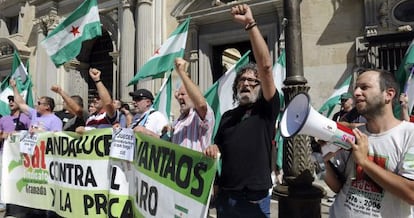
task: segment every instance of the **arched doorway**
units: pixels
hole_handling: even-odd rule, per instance
[[[91,40],[85,41],[82,45],[82,49],[80,53],[77,57],[79,61],[84,63],[88,63],[89,67],[99,69],[101,72],[101,79],[108,90],[112,95],[116,87],[114,87],[114,68],[113,59],[109,53],[114,51],[112,40],[108,31],[103,28],[102,31],[102,35],[98,37]],[[95,92],[96,88],[95,84],[89,75],[88,70],[87,70],[82,74],[88,86],[88,102],[92,101],[91,100],[91,93]]]
[[[103,31],[102,36],[98,37],[95,41],[92,47],[90,54],[89,61],[90,67],[99,69],[101,72],[101,79],[104,83],[106,88],[112,93],[113,89],[114,74],[112,57],[108,54],[113,51],[112,39],[110,37],[108,31]],[[96,90],[95,84],[89,76],[88,85],[88,91]]]

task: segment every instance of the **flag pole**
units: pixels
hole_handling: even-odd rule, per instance
[[[291,138],[286,138],[283,147],[283,184],[277,186],[273,192],[279,198],[279,209],[278,211],[279,217],[289,217],[293,218],[300,217],[321,217],[321,198],[325,195],[326,191],[321,187],[313,185],[314,177],[313,178],[314,167],[311,155],[310,136],[298,135]],[[304,76],[302,42],[301,29],[300,0],[283,0],[283,10],[287,20],[285,35],[286,72],[287,74],[284,82],[285,86],[283,89],[286,103],[287,103],[300,92],[306,92],[310,89]]]

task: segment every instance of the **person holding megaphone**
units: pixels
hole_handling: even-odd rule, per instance
[[[334,202],[330,208],[330,217],[413,217],[414,191],[414,138],[414,124],[394,118],[393,106],[398,100],[399,86],[393,74],[384,70],[370,69],[364,71],[358,76],[353,94],[356,109],[366,120],[366,124],[352,130],[356,140],[346,139],[351,146],[351,151],[341,149],[331,156],[325,156],[326,166],[325,182],[337,194]],[[344,172],[344,180],[339,179],[329,161],[335,161]]]

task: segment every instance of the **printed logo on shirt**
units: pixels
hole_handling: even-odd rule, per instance
[[[377,184],[367,175],[364,172],[361,166],[357,165],[356,168],[356,178],[351,181],[351,185],[349,190],[347,193],[345,201],[344,206],[349,208],[357,214],[362,214],[374,217],[378,217],[382,206],[382,202],[384,195],[384,190]],[[369,155],[368,159],[384,169],[386,168],[386,164],[387,158],[383,157],[373,156]]]

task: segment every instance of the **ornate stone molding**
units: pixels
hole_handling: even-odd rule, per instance
[[[153,4],[153,0],[138,0],[137,2],[137,6],[141,5],[142,4],[147,4],[152,5]]]
[[[51,10],[48,15],[42,16],[35,20],[34,24],[37,25],[38,25],[44,36],[48,36],[47,35],[50,30],[55,28],[59,23],[59,18],[61,18],[57,15],[57,11],[55,10]]]
[[[382,28],[386,28],[388,27],[388,23],[389,17],[388,18],[389,13],[389,9],[388,2],[386,1],[384,1],[381,5],[378,11],[379,17],[379,22]]]
[[[378,26],[365,26],[365,36],[370,37],[370,36],[374,36],[378,35]]]
[[[4,56],[8,56],[13,55],[14,49],[14,48],[10,43],[4,42],[0,42],[0,58]]]
[[[405,27],[409,26],[413,26],[414,22],[406,22],[399,20],[395,17],[395,10],[397,10],[397,6],[407,2],[407,0],[364,0],[365,20],[365,29],[367,37],[372,36],[378,35],[391,34],[401,32],[405,32],[410,31]]]
[[[121,0],[121,4],[122,8],[128,8],[132,6],[133,4],[133,0]]]

